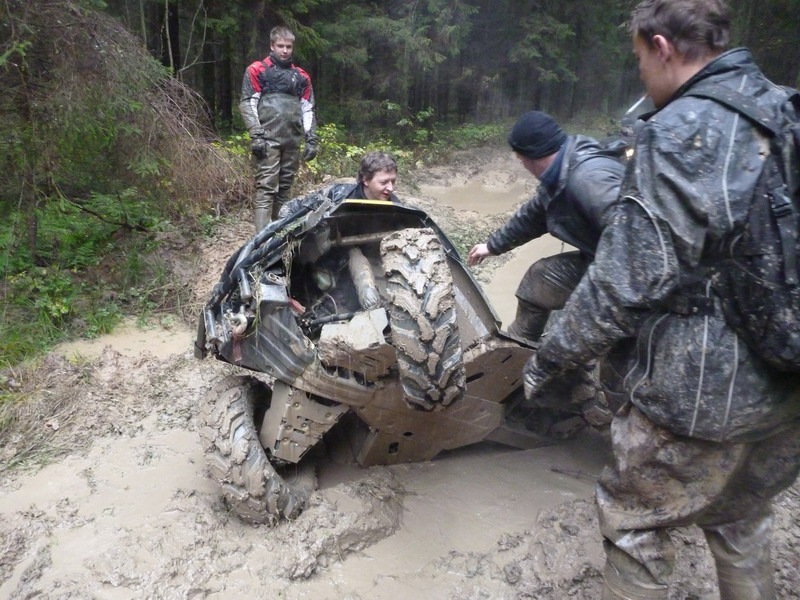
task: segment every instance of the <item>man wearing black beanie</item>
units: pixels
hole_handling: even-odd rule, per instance
[[[532,159],[539,159],[557,153],[567,139],[566,135],[550,115],[537,111],[530,111],[520,117],[508,137],[508,143],[515,152],[524,157]]]
[[[604,224],[604,212],[617,198],[624,169],[620,161],[594,139],[580,135],[568,136],[549,114],[531,110],[520,117],[509,134],[508,142],[523,165],[540,182],[534,197],[520,207],[507,223],[490,235],[486,243],[475,245],[468,254],[468,265],[476,265],[489,255],[500,255],[547,233],[577,249],[539,260],[530,267],[517,289],[518,305],[515,320],[506,328],[510,334],[533,341],[540,338],[551,310],[561,309],[580,280],[593,258]]]

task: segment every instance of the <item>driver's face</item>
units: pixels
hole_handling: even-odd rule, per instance
[[[380,170],[375,173],[372,178],[364,181],[364,187],[366,199],[377,200],[390,200],[391,194],[393,193],[397,177],[396,171],[388,171]]]
[[[291,59],[293,51],[293,41],[288,39],[278,39],[270,45],[271,50],[281,61],[287,61]]]

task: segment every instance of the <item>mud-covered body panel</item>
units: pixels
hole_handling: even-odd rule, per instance
[[[499,329],[499,321],[478,283],[459,257],[455,247],[424,212],[392,203],[347,201],[337,205],[322,197],[304,203],[301,211],[267,227],[231,257],[202,315],[196,344],[199,355],[212,354],[215,358],[248,369],[267,385],[276,380],[303,393],[303,406],[311,412],[311,403],[349,407],[367,429],[357,454],[361,464],[385,464],[430,459],[442,451],[480,442],[501,426],[508,410],[507,402],[521,387],[521,370],[533,348],[505,336]],[[420,321],[419,337],[430,335],[429,342],[411,350],[411,368],[396,357],[402,344],[403,313],[407,321],[417,319],[422,312],[430,313],[430,321]],[[418,372],[430,367],[431,386],[439,385],[451,395],[439,402],[413,402],[406,377],[416,378]],[[418,309],[398,297],[394,268],[403,271],[402,285],[417,293]],[[378,306],[364,308],[371,285],[383,300]],[[440,257],[426,255],[426,230],[437,239],[432,251]],[[274,431],[282,418],[268,415],[265,420]],[[434,334],[446,325],[453,332],[441,340]],[[393,235],[392,251],[380,244]],[[432,300],[442,304],[439,311],[430,309]],[[390,252],[400,252],[400,258],[386,258]],[[433,358],[437,352],[439,364],[434,369]],[[392,304],[400,301],[405,314]],[[444,277],[445,283],[430,280]]]

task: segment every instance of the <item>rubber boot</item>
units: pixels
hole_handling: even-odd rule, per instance
[[[753,521],[740,522],[704,530],[711,551],[715,561],[720,594],[720,600],[774,600],[776,596],[774,585],[774,571],[771,559],[770,544],[772,517],[766,516]]]
[[[534,342],[540,338],[545,328],[550,312],[523,301],[518,301],[517,309],[514,321],[507,328],[508,333]]]
[[[611,564],[607,562],[603,574],[604,584],[601,600],[668,600],[668,587],[654,582],[650,583],[646,583],[623,577],[621,573]]]
[[[262,208],[255,208],[255,225],[256,233],[260,232],[260,231],[270,223],[270,210]]]

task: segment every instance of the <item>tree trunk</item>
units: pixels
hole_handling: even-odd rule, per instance
[[[179,13],[177,2],[169,0],[165,0],[164,3],[161,21],[162,41],[162,63],[170,68],[174,75],[181,66],[182,56],[180,45],[180,36]]]
[[[217,70],[218,79],[216,104],[217,110],[217,117],[220,123],[224,124],[227,128],[231,128],[233,121],[234,98],[238,102],[238,94],[239,90],[234,87],[236,81],[233,77],[232,70],[232,46],[230,34],[226,34],[222,41],[222,47],[221,60]]]

